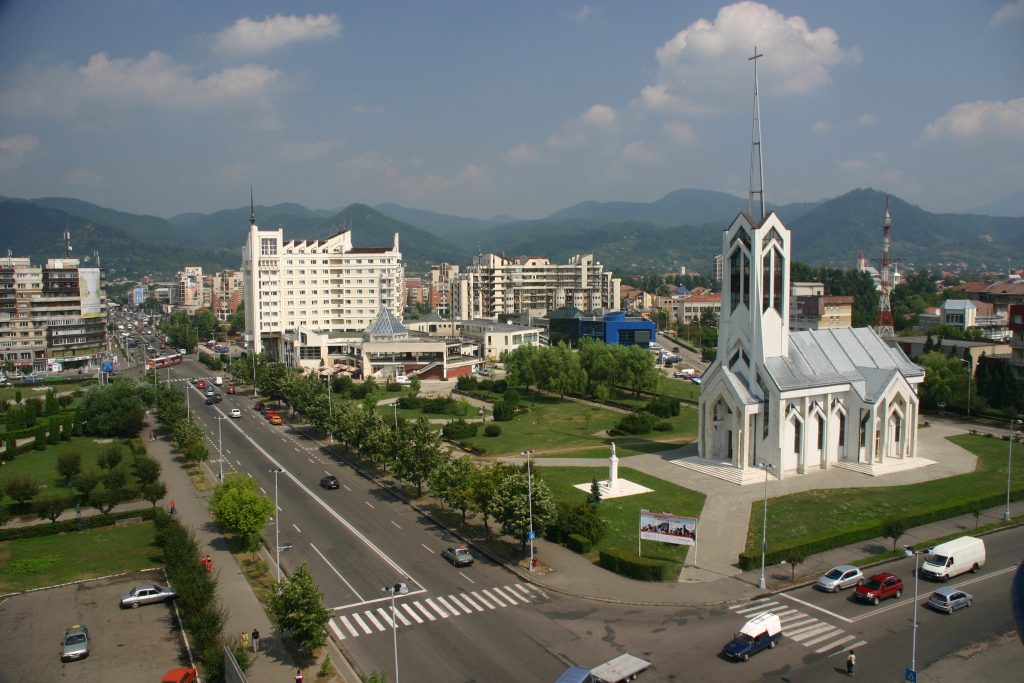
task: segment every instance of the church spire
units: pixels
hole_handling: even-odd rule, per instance
[[[754,62],[754,101],[752,131],[752,140],[748,204],[748,213],[758,226],[764,220],[765,214],[763,156],[761,144],[761,131],[759,97],[757,70],[757,60],[763,56],[754,46],[754,55],[747,60]]]
[[[251,225],[255,227],[256,221],[254,210],[253,188],[251,185],[250,190],[250,196],[251,212],[249,220]]]

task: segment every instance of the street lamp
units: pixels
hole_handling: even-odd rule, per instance
[[[270,471],[274,473],[275,487],[275,495],[274,499],[275,513],[275,540],[276,562],[276,580],[279,585],[281,579],[281,573],[280,554],[281,548],[279,536],[280,522],[280,509],[278,505],[278,474],[284,471],[280,468],[275,468]]]
[[[767,525],[768,473],[768,469],[774,469],[774,465],[767,463],[761,463],[759,466],[765,471],[764,490],[764,506],[763,517],[762,540],[762,552],[761,571],[759,585],[760,590],[766,590],[765,568],[766,550],[767,545],[766,532]]]
[[[532,474],[531,457],[532,451],[528,450],[520,453],[527,458],[528,482],[528,498],[529,520],[529,529],[528,538],[530,545],[530,555],[529,570],[531,573],[535,571],[534,535],[532,509]]]
[[[973,369],[971,361],[966,359],[958,359],[963,363],[967,364],[968,368],[968,384],[967,407],[967,416],[969,419],[970,415],[971,389],[972,383]]]
[[[222,484],[224,480],[223,463],[222,434],[221,421],[226,418],[222,416],[217,416],[218,426],[218,452],[219,456],[218,460],[220,468],[219,471],[219,480]]]
[[[397,593],[403,595],[409,593],[409,588],[405,582],[399,582],[392,586],[382,588],[383,592],[389,593],[391,597],[391,617],[393,636],[394,659],[395,671],[395,683],[399,683],[398,649],[397,648],[397,627],[395,603],[395,597]]]
[[[394,418],[394,427],[397,431],[398,427],[397,416],[397,410],[398,404],[396,399],[394,403],[392,404],[393,406]]]
[[[327,390],[327,395],[329,407],[329,427],[328,429],[329,443],[333,443],[333,437],[331,427],[333,424],[333,405],[332,390],[329,378],[324,378],[328,380],[325,383]]]
[[[1003,520],[1008,522],[1010,518],[1010,499],[1011,479],[1012,449],[1014,437],[1014,424],[1021,424],[1021,419],[1017,419],[1011,418],[1009,422],[1009,441],[1008,454],[1007,477],[1007,486],[1006,505]]]
[[[904,555],[907,556],[913,555],[915,559],[914,582],[914,603],[913,616],[912,639],[912,650],[910,666],[910,670],[916,672],[916,634],[918,626],[917,620],[918,590],[919,556],[927,551],[916,551],[912,546],[904,545]]]

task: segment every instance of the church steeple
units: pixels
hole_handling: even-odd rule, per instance
[[[251,185],[250,190],[250,196],[251,212],[249,220],[251,226],[255,226],[256,220],[254,210],[253,188]]]
[[[757,60],[764,55],[758,52],[755,45],[753,56],[747,59],[754,62],[754,100],[752,130],[752,137],[748,205],[748,213],[758,226],[764,219],[765,215],[763,153],[761,143],[761,133],[759,95],[757,72]]]

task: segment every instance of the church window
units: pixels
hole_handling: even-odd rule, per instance
[[[825,426],[823,418],[820,414],[817,417],[817,425],[818,429],[817,434],[817,449],[821,451],[824,447],[824,438]]]
[[[769,434],[770,426],[770,410],[769,393],[766,385],[759,374],[757,377],[757,383],[762,393],[762,439],[767,439]]]
[[[867,424],[870,416],[870,412],[864,411],[861,418],[860,427],[860,435],[859,439],[860,447],[865,447],[866,445]]]
[[[784,276],[785,256],[776,248],[773,252],[774,269],[773,274],[773,306],[778,312],[780,316],[784,315]]]
[[[902,419],[898,414],[894,414],[894,438],[896,442],[901,441],[902,433]]]
[[[741,274],[743,255],[742,250],[736,249],[730,257],[730,310],[734,310],[739,305],[742,295],[741,282],[742,272]]]
[[[762,312],[766,312],[771,304],[771,282],[772,278],[771,255],[772,251],[762,255]]]
[[[845,413],[840,412],[838,415],[839,421],[839,434],[838,445],[841,447],[845,446],[845,437],[846,421],[846,417]]]
[[[802,431],[802,422],[799,420],[793,420],[794,430],[794,444],[793,448],[795,453],[800,453],[801,449]]]

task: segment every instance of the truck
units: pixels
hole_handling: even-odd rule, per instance
[[[950,578],[966,572],[977,572],[986,562],[986,552],[983,540],[975,537],[965,536],[939,544],[931,549],[920,568],[920,574],[926,578],[947,582]]]
[[[772,649],[783,635],[779,616],[770,612],[762,612],[747,621],[733,639],[723,647],[723,654],[726,658],[735,660],[748,661],[751,656],[764,649]]]
[[[594,683],[617,683],[635,679],[642,672],[652,667],[652,663],[629,654],[625,653],[594,668],[590,673]]]

